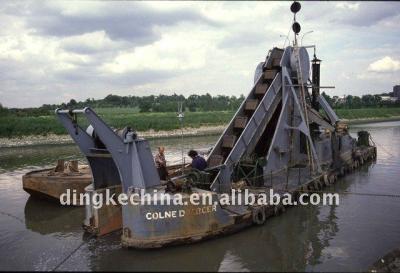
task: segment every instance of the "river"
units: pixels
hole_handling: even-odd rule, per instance
[[[0,270],[52,270],[58,265],[75,249],[82,244],[57,270],[144,271],[334,271],[364,271],[380,257],[400,245],[400,198],[349,194],[341,194],[339,206],[300,206],[288,209],[282,216],[270,218],[263,226],[249,228],[235,234],[194,244],[155,250],[138,250],[121,248],[119,232],[97,239],[88,239],[80,226],[84,217],[84,208],[63,207],[43,201],[35,200],[22,190],[21,176],[31,170],[52,166],[57,158],[82,158],[75,145],[42,145],[11,148],[0,148]],[[353,125],[351,131],[354,136],[358,130],[365,129],[369,130],[378,147],[377,162],[366,165],[343,178],[326,190],[340,192],[359,193],[400,194],[400,121],[357,125]],[[153,150],[160,145],[166,146],[167,158],[171,163],[180,160],[182,142],[178,139],[151,140]],[[207,150],[217,139],[217,135],[205,137],[189,137],[184,139],[183,147],[186,152],[190,148]]]

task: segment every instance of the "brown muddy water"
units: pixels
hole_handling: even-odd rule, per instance
[[[76,248],[82,244],[81,248],[70,256],[57,270],[138,271],[324,271],[364,271],[380,257],[400,245],[400,198],[367,196],[341,193],[339,206],[301,206],[288,209],[283,215],[269,219],[264,226],[249,228],[235,234],[194,244],[155,250],[138,250],[121,248],[119,232],[97,239],[88,239],[80,226],[84,217],[84,208],[64,207],[30,198],[22,189],[21,177],[26,171],[52,166],[57,158],[81,158],[78,149],[73,145],[41,145],[12,148],[0,148],[0,270],[52,270]],[[325,190],[343,192],[391,194],[400,194],[400,122],[384,122],[352,126],[352,134],[361,129],[369,130],[378,147],[378,157],[376,162],[369,164],[339,180],[337,184]],[[157,145],[165,145],[167,150],[167,159],[171,162],[180,160],[180,139],[162,139],[151,142],[154,151]],[[190,148],[207,149],[216,141],[218,136],[184,138],[184,151]]]

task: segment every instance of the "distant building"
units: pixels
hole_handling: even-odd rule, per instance
[[[384,102],[395,102],[399,99],[397,97],[385,96],[380,96],[380,97],[383,103]]]
[[[344,95],[340,97],[338,96],[333,96],[332,98],[334,103],[337,104],[344,104],[346,101],[346,96]]]
[[[393,96],[397,98],[399,101],[400,99],[400,85],[396,85],[394,86],[393,87]]]

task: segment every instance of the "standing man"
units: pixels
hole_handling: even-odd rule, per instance
[[[207,163],[204,158],[199,155],[198,155],[197,151],[193,150],[191,150],[188,152],[188,156],[192,158],[192,168],[202,171],[207,167]]]
[[[161,180],[167,180],[168,172],[167,172],[165,155],[164,154],[165,149],[163,146],[159,146],[161,147],[158,147],[158,155],[157,153],[154,159],[155,163],[155,164]]]

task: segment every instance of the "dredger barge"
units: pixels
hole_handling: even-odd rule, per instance
[[[92,180],[91,169],[86,165],[79,165],[77,160],[73,160],[66,162],[63,160],[58,160],[56,167],[32,171],[25,174],[22,178],[23,189],[34,197],[48,200],[56,202],[60,202],[60,196],[68,190],[74,189],[77,193],[85,193],[85,188],[91,184]]]
[[[138,202],[141,194],[158,192],[152,196],[152,200],[169,198],[172,202],[168,205],[132,205],[112,205],[95,208],[92,203],[86,207],[85,229],[99,236],[122,228],[122,244],[127,247],[152,248],[175,244],[194,242],[218,235],[230,233],[251,225],[263,225],[268,217],[278,214],[286,209],[283,204],[273,205],[245,205],[239,200],[244,196],[232,195],[230,205],[221,204],[222,195],[234,189],[253,193],[257,198],[273,189],[279,195],[289,194],[295,201],[302,192],[318,191],[325,186],[335,183],[338,176],[344,175],[365,162],[376,157],[376,147],[370,143],[369,132],[359,132],[357,140],[351,137],[346,123],[340,119],[320,93],[320,61],[315,55],[316,46],[299,46],[296,40],[301,26],[295,20],[292,27],[294,34],[293,46],[271,49],[263,62],[257,66],[253,87],[214,146],[207,159],[207,168],[203,171],[186,169],[184,173],[177,172],[167,181],[161,181],[156,170],[149,144],[145,139],[141,138],[129,127],[117,132],[109,126],[90,108],[71,110],[56,109],[56,114],[87,159],[93,176],[92,183],[84,190],[91,195],[108,191],[118,194],[123,193]],[[181,193],[184,201],[188,201],[191,194],[196,193],[200,196],[209,196],[215,205],[173,204],[177,193]],[[76,122],[79,114],[90,122],[89,128],[85,130]],[[300,9],[300,3],[294,2],[290,8],[295,15]],[[308,49],[314,49],[313,60],[309,59]]]

